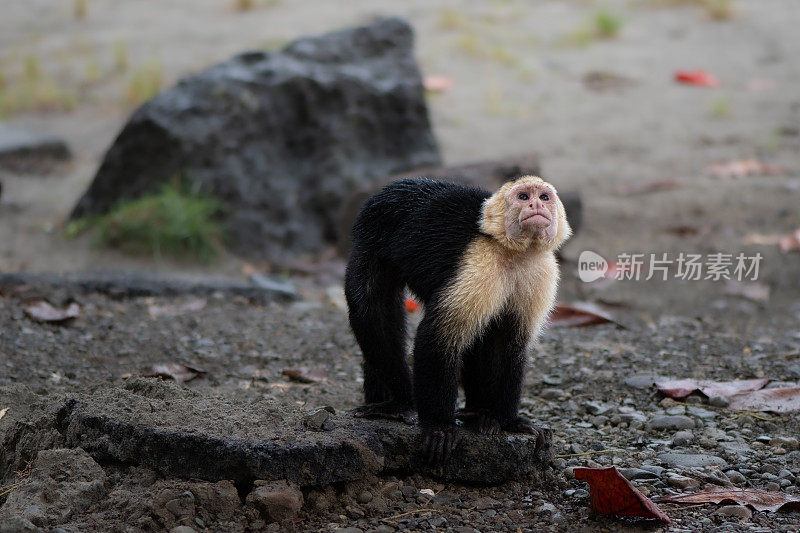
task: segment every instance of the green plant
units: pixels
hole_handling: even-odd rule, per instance
[[[606,11],[598,11],[594,17],[594,31],[596,36],[600,38],[613,38],[618,35],[624,24],[623,19],[617,15]]]
[[[200,194],[197,189],[190,189],[177,183],[167,183],[157,193],[144,196],[137,199],[122,201],[108,213],[85,221],[80,219],[65,227],[65,235],[72,236],[90,227],[97,229],[95,237],[98,244],[117,248],[130,253],[164,255],[181,258],[194,258],[206,262],[217,253],[224,232],[216,217],[225,209],[219,200]]]
[[[128,46],[126,41],[119,40],[115,42],[113,45],[114,69],[120,72],[127,70],[129,62],[128,59]]]
[[[151,98],[157,94],[161,88],[163,83],[163,76],[160,62],[154,60],[137,67],[132,73],[126,91],[126,98],[127,102],[133,105],[139,104]]]
[[[719,97],[712,102],[710,108],[712,116],[716,118],[721,118],[725,117],[730,116],[731,112],[731,102],[729,98],[725,97]]]

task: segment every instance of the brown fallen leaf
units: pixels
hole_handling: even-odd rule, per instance
[[[735,280],[727,280],[725,284],[724,291],[727,294],[744,297],[755,301],[764,302],[769,300],[770,292],[770,287],[764,283],[756,282],[746,282]]]
[[[650,193],[664,191],[679,189],[683,187],[684,185],[682,181],[673,179],[663,179],[661,180],[656,180],[644,183],[638,183],[621,186],[616,189],[617,194],[627,196]]]
[[[77,303],[70,303],[66,308],[60,309],[53,306],[49,303],[43,300],[39,300],[32,303],[25,305],[23,309],[25,314],[32,319],[39,322],[56,323],[64,323],[72,320],[78,317],[80,313],[80,309]]]
[[[800,496],[789,495],[779,492],[757,489],[725,489],[709,488],[697,493],[676,495],[660,498],[658,502],[681,503],[735,503],[741,505],[747,505],[758,511],[767,511],[776,512],[780,510],[795,509],[800,509]]]
[[[206,299],[196,298],[181,304],[169,305],[155,305],[155,304],[148,306],[148,313],[152,319],[164,316],[178,316],[201,310],[205,307],[207,302]]]
[[[668,516],[652,501],[640,492],[623,476],[613,466],[606,468],[574,468],[575,478],[586,481],[590,487],[590,499],[592,509],[597,513],[617,516],[636,517],[659,520],[665,523],[671,522]]]
[[[787,413],[800,411],[800,387],[788,387],[784,388],[777,388],[758,390],[743,394],[738,394],[731,397],[729,408],[734,409],[748,411],[755,411],[781,413]]]
[[[800,227],[796,231],[790,234],[779,236],[778,242],[783,253],[787,253],[794,250],[800,250]]]
[[[139,376],[146,377],[156,377],[172,379],[179,383],[187,382],[199,376],[204,376],[207,372],[203,370],[183,364],[177,363],[162,363],[149,365],[144,367],[139,370]]]
[[[548,320],[551,326],[556,327],[576,327],[594,325],[606,323],[613,323],[622,326],[613,317],[595,304],[587,302],[576,302],[569,304],[557,304],[551,313]]]
[[[9,408],[2,408],[4,409],[0,409],[0,419],[2,419],[5,415],[8,412]]]
[[[781,175],[786,174],[786,169],[778,165],[763,162],[753,158],[737,160],[722,163],[718,163],[711,165],[705,169],[705,173],[722,178],[741,178],[749,176],[768,175]]]
[[[660,392],[672,398],[680,399],[688,396],[696,391],[699,391],[709,397],[715,396],[730,397],[736,394],[753,391],[761,389],[769,383],[770,379],[766,378],[720,382],[705,380],[697,380],[691,379],[659,381],[654,384]]]
[[[300,383],[318,383],[327,381],[326,370],[325,366],[315,366],[311,367],[303,366],[303,367],[283,369],[281,373],[292,381]]]

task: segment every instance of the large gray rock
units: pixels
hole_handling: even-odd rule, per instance
[[[73,217],[105,212],[121,198],[133,198],[157,189],[159,184],[179,175],[232,206],[225,216],[230,246],[244,255],[270,257],[286,251],[299,252],[316,250],[335,240],[337,214],[344,199],[359,186],[407,169],[438,164],[440,159],[424,99],[421,76],[412,53],[413,38],[411,26],[399,19],[386,19],[367,26],[297,40],[278,52],[248,52],[187,78],[147,102],[134,113],[109,150],[90,187],[73,210]]]

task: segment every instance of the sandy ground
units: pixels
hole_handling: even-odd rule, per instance
[[[627,396],[619,381],[625,375],[654,368],[666,375],[729,379],[765,376],[796,382],[796,354],[800,349],[800,254],[781,254],[776,244],[750,244],[749,235],[776,236],[800,228],[800,62],[800,9],[794,0],[738,0],[731,19],[715,21],[697,3],[644,1],[349,2],[347,8],[324,1],[257,3],[257,9],[238,13],[229,1],[89,2],[86,19],[75,19],[70,3],[30,0],[5,6],[0,21],[0,67],[8,85],[21,79],[26,57],[36,57],[43,72],[75,91],[78,103],[71,111],[35,110],[8,114],[8,124],[63,136],[75,152],[74,162],[46,176],[0,173],[0,270],[69,271],[88,268],[143,268],[167,271],[241,274],[242,259],[228,256],[209,266],[132,257],[93,248],[89,238],[67,241],[57,230],[91,179],[104,151],[132,108],[124,99],[129,80],[141,65],[159,63],[165,85],[246,48],[279,46],[295,37],[363,22],[377,16],[396,14],[408,18],[417,30],[417,54],[424,74],[452,76],[454,87],[428,99],[445,162],[455,164],[537,152],[546,177],[561,189],[580,189],[585,201],[584,229],[566,246],[561,299],[601,300],[637,326],[631,334],[608,329],[553,334],[533,357],[546,374],[563,374],[561,381],[531,376],[526,387],[530,409],[542,407],[539,395],[554,383],[568,396],[598,395],[615,404]],[[86,383],[115,382],[141,364],[169,354],[210,368],[213,390],[232,395],[261,371],[278,375],[282,363],[265,361],[261,353],[292,353],[290,361],[344,359],[324,400],[343,409],[357,404],[358,361],[340,309],[326,307],[326,312],[248,307],[241,303],[212,303],[198,316],[182,317],[153,329],[143,302],[82,301],[89,318],[132,313],[117,333],[101,336],[96,328],[52,331],[25,349],[25,339],[41,331],[27,323],[12,299],[5,299],[1,310],[9,327],[4,350],[14,354],[3,383],[17,381],[41,387],[81,388]],[[626,281],[597,286],[578,281],[576,259],[583,250],[593,250],[612,260],[622,253],[668,254],[674,260],[679,253],[763,255],[759,279],[771,292],[762,300],[727,294],[722,281],[679,281],[671,273],[669,281]],[[567,435],[634,446],[639,434],[589,429],[576,401],[543,407],[546,419],[561,431],[561,452],[570,451]],[[721,178],[705,171],[711,164],[753,158],[785,169],[776,175]],[[775,422],[747,421],[750,434],[739,434],[738,422],[718,422],[724,431],[743,439],[764,434],[797,434],[797,424],[784,416]],[[587,35],[598,10],[612,12],[624,22],[617,38],[601,39]],[[719,88],[704,88],[676,83],[675,70],[705,68],[721,81]],[[683,530],[710,530],[726,520],[705,509],[684,516]],[[653,393],[635,392],[630,404],[649,417],[665,410]],[[309,299],[326,302],[336,277],[304,280]],[[656,180],[678,182],[678,189],[628,196],[623,188]],[[239,353],[232,340],[240,329],[256,346],[227,366],[218,350]],[[579,502],[561,508],[560,530],[585,519]],[[760,514],[741,528],[799,527],[796,517],[781,525]],[[556,503],[581,484],[564,485],[533,497]],[[309,524],[365,525],[335,517],[316,515]],[[114,70],[114,49],[126,49],[128,67]],[[92,358],[69,357],[58,347],[75,345]],[[103,355],[105,342],[124,347],[113,360]],[[600,89],[585,82],[592,73],[610,81]],[[649,457],[622,457],[621,463],[647,462]],[[797,459],[777,459],[776,465],[797,467]],[[314,325],[310,334],[297,330],[297,323]],[[136,338],[144,330],[151,331],[152,343]],[[466,520],[466,524],[492,529],[491,523]],[[322,339],[325,354],[307,343]]]

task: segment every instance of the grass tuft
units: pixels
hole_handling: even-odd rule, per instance
[[[134,69],[129,80],[126,92],[126,102],[132,105],[137,105],[155,96],[160,90],[163,84],[163,77],[162,68],[160,62],[154,60],[139,66]]]
[[[127,253],[166,256],[182,259],[195,259],[206,263],[218,253],[224,234],[222,227],[216,217],[225,209],[219,200],[206,196],[175,183],[163,184],[159,192],[136,199],[121,202],[107,214],[95,217],[85,217],[71,222],[64,229],[64,236],[72,237],[90,228],[95,228],[96,244],[119,249]]]
[[[598,38],[603,38],[608,39],[617,37],[624,24],[623,19],[618,15],[605,11],[598,11],[594,17],[594,27],[595,33]]]

